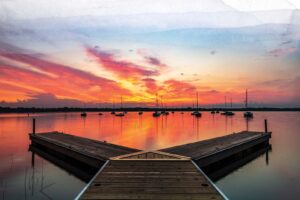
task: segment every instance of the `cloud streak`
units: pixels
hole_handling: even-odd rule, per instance
[[[288,55],[297,51],[297,48],[291,47],[287,48],[280,48],[274,49],[268,52],[268,55],[276,57],[279,57]]]
[[[158,70],[154,70],[148,69],[144,67],[131,62],[125,61],[118,61],[113,54],[103,51],[99,49],[87,47],[86,50],[87,54],[92,57],[96,59],[101,66],[105,69],[115,74],[119,77],[125,79],[137,79],[141,77],[156,76],[160,75]]]
[[[28,65],[33,68],[39,70],[44,73],[38,73],[28,69],[24,69],[14,66],[8,66],[2,63],[0,68],[1,74],[1,80],[13,82],[16,84],[22,85],[25,87],[32,87],[42,91],[60,96],[71,97],[75,99],[79,99],[85,101],[94,101],[98,99],[110,99],[113,95],[117,95],[121,94],[126,95],[131,95],[130,91],[121,87],[118,83],[112,80],[94,75],[94,74],[77,69],[42,58],[38,55],[34,54],[29,54],[24,50],[25,53],[21,52],[19,48],[13,48],[13,45],[8,48],[0,50],[0,60],[1,57],[9,60],[15,62]],[[43,74],[45,73],[49,75]]]
[[[145,56],[144,58],[148,64],[160,67],[166,67],[166,65],[162,63],[159,59],[151,56]]]

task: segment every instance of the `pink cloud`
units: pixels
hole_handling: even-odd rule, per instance
[[[139,78],[145,76],[155,76],[159,75],[159,71],[158,70],[154,70],[146,69],[145,67],[126,61],[118,61],[113,54],[99,50],[100,49],[91,48],[87,47],[86,50],[87,54],[97,59],[97,60],[101,65],[105,69],[114,73],[120,77],[125,79],[129,77],[132,78]]]
[[[0,67],[1,75],[1,80],[11,81],[20,85],[32,86],[33,87],[46,92],[61,96],[66,96],[87,101],[99,98],[99,100],[108,99],[115,95],[123,94],[124,95],[131,95],[130,91],[121,87],[118,83],[112,80],[94,75],[94,74],[77,69],[51,61],[46,60],[39,55],[34,54],[22,53],[17,47],[15,50],[10,46],[9,50],[5,49],[0,49],[0,60],[1,57],[22,63],[30,65],[31,67],[52,75],[45,75],[44,73],[40,73],[27,69],[23,69],[13,66],[7,66],[2,62]]]
[[[147,89],[146,91],[151,94],[153,94],[157,92],[158,92],[159,88],[159,86],[157,84],[155,79],[149,78],[146,78],[142,79],[144,85]]]
[[[166,67],[166,65],[164,64],[157,58],[149,56],[145,56],[144,58],[148,64],[160,67]]]
[[[294,52],[297,51],[297,48],[291,47],[289,48],[282,48],[274,49],[268,52],[268,55],[272,56],[277,57],[285,56]]]

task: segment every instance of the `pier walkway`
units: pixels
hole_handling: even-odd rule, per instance
[[[271,137],[271,132],[253,132],[245,131],[203,141],[177,146],[156,151],[146,152],[105,142],[97,141],[67,134],[56,132],[52,132],[35,134],[34,130],[30,137],[33,146],[37,148],[41,148],[47,152],[52,152],[67,157],[95,168],[100,169],[90,182],[78,196],[77,199],[93,200],[98,199],[156,199],[160,200],[167,199],[180,199],[184,200],[189,199],[207,200],[212,199],[227,199],[223,193],[217,188],[200,168],[205,167],[219,163],[223,164],[224,160],[236,155],[243,155],[243,152],[248,151],[260,145],[268,144]]]
[[[197,163],[199,167],[203,167],[219,161],[246,150],[256,146],[257,145],[268,143],[271,136],[271,132],[267,132],[241,131],[243,132],[235,133],[219,137],[202,141],[176,146],[169,148],[161,149],[160,151],[181,155],[190,157]]]
[[[45,132],[47,133],[30,134],[30,140],[32,141],[32,145],[45,148],[52,152],[57,153],[61,155],[73,158],[73,159],[88,165],[92,167],[100,168],[104,163],[106,161],[111,157],[132,153],[140,151],[141,150],[126,147],[105,142],[93,140],[68,134],[57,132]]]
[[[121,157],[113,158],[106,163],[102,169],[80,194],[77,199],[87,200],[102,199],[139,199],[148,200],[152,199],[161,200],[167,200],[171,199],[178,200],[194,199],[201,200],[208,200],[212,199],[219,200],[227,199],[188,157],[179,156],[156,151],[157,152],[144,152],[126,155]]]

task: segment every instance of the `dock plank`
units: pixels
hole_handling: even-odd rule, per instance
[[[224,136],[206,140],[172,147],[159,150],[161,151],[169,153],[181,155],[190,157],[194,160],[197,160],[203,157],[215,154],[218,152],[238,146],[245,143],[249,143],[254,140],[266,137],[266,140],[268,140],[270,136],[271,133],[258,132],[250,131],[252,132],[247,131],[243,131],[241,132],[232,134]]]
[[[59,147],[63,150],[68,150],[72,152],[77,152],[78,154],[103,161],[105,161],[112,157],[118,156],[126,154],[133,153],[140,151],[141,150],[126,147],[109,143],[85,138],[68,134],[57,132],[45,132],[47,133],[30,134],[30,138],[33,144],[40,144],[49,148]],[[59,152],[62,153],[64,152]]]
[[[176,199],[180,200],[189,199],[205,200],[210,199],[227,199],[222,193],[210,180],[199,167],[205,167],[211,164],[219,163],[233,155],[240,154],[262,144],[268,143],[272,133],[243,131],[221,137],[177,146],[163,149],[159,151],[142,151],[135,149],[67,134],[57,132],[53,132],[34,134],[29,134],[33,145],[37,145],[76,160],[80,162],[101,170],[97,174],[79,195],[78,198],[86,200],[99,199],[156,199],[160,200],[167,199]]]
[[[101,199],[155,199],[159,200],[168,199],[181,199],[179,200],[190,199],[204,200],[211,199],[224,199],[213,186],[195,166],[190,160],[180,160],[176,161],[167,159],[165,160],[110,160],[106,166],[90,185],[81,197],[82,200]]]

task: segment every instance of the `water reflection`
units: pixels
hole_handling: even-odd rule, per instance
[[[62,169],[67,171],[67,172],[72,174],[78,178],[86,183],[90,182],[89,181],[95,174],[98,170],[97,168],[93,168],[89,166],[80,163],[73,160],[72,159],[61,156],[52,152],[48,152],[44,150],[41,148],[30,145],[29,149],[32,153],[32,166],[34,169],[35,158],[35,154],[39,155],[42,158],[58,166]]]
[[[264,144],[262,145],[261,145],[246,151],[239,154],[226,159],[214,164],[207,167],[202,168],[203,171],[210,177],[212,181],[217,181],[236,170],[250,162],[260,156],[261,156],[265,155],[266,159],[266,165],[268,165],[269,160],[268,155],[272,148],[272,146],[268,144]]]
[[[154,150],[190,142],[212,138],[244,130],[263,130],[263,119],[268,118],[270,128],[273,132],[272,140],[273,152],[263,150],[253,154],[251,159],[247,157],[237,165],[237,170],[231,167],[225,168],[230,173],[216,182],[230,199],[280,199],[281,194],[300,195],[296,186],[300,184],[300,173],[298,169],[300,164],[299,154],[300,128],[300,113],[278,112],[255,112],[253,119],[246,120],[241,112],[236,112],[236,116],[228,117],[217,114],[213,115],[208,112],[203,112],[201,118],[196,118],[188,113],[176,112],[167,116],[162,116],[154,119],[151,112],[145,112],[141,115],[129,112],[125,117],[116,117],[107,112],[100,116],[96,113],[87,113],[87,118],[81,118],[79,113],[63,113],[35,114],[28,116],[24,114],[10,114],[0,115],[0,199],[73,199],[84,186],[86,181],[89,177],[89,170],[83,170],[84,174],[73,166],[66,166],[68,163],[63,163],[64,159],[58,161],[56,156],[46,155],[47,152],[28,151],[29,141],[28,134],[31,130],[32,116],[37,119],[37,132],[42,132],[55,130],[93,139],[100,140],[135,148],[147,150]],[[220,172],[216,172],[217,176],[222,177]],[[248,198],[249,190],[252,196]],[[274,192],[261,192],[261,190]],[[235,190],[237,185],[240,190]]]

